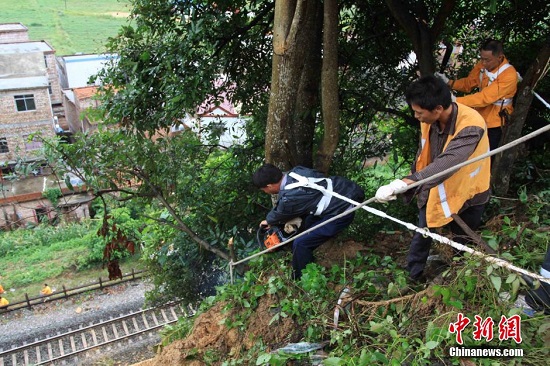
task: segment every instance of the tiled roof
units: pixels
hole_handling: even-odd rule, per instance
[[[97,86],[88,86],[86,87],[73,88],[73,91],[77,99],[80,100],[90,98],[97,93]]]

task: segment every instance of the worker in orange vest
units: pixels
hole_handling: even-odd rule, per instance
[[[44,296],[48,296],[52,294],[52,291],[50,287],[46,284],[44,284],[44,286],[40,292],[41,295]]]
[[[7,299],[3,298],[0,295],[0,308],[7,307],[5,306],[9,305],[9,301]]]
[[[466,77],[455,80],[449,79],[445,74],[436,72],[435,76],[441,79],[453,90],[468,93],[477,88],[477,92],[456,98],[456,102],[473,108],[479,112],[487,124],[490,149],[495,150],[500,143],[502,135],[502,126],[504,126],[513,110],[513,98],[517,92],[518,75],[516,69],[510,64],[505,56],[502,42],[494,39],[488,39],[482,45],[480,51],[480,60]]]

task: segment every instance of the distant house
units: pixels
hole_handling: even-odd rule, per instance
[[[0,230],[7,230],[18,227],[23,227],[29,224],[37,224],[43,222],[51,222],[57,219],[61,219],[65,221],[75,221],[85,217],[90,217],[90,203],[93,197],[85,190],[74,192],[66,188],[64,181],[58,181],[56,176],[52,174],[45,168],[40,175],[29,177],[23,180],[15,181],[4,179],[0,185],[2,191],[0,197]],[[57,188],[62,194],[54,208],[51,202],[42,195],[46,190]]]
[[[97,79],[89,80],[111,62],[116,62],[118,59],[118,55],[110,54],[83,54],[81,55],[69,55],[57,57],[57,61],[59,70],[59,74],[61,85],[63,89],[68,89],[84,87],[92,85],[100,85],[102,81]]]
[[[64,197],[60,197],[59,211],[72,212],[66,217],[81,217],[87,215],[87,206],[81,204],[90,200],[86,192],[75,194],[66,189],[64,182],[60,182],[39,164],[43,158],[38,154],[43,143],[34,136],[53,137],[59,131],[68,129],[65,118],[60,80],[58,75],[54,49],[46,41],[29,41],[27,28],[19,23],[0,24],[0,228],[5,228],[40,222],[44,219],[53,220],[57,214],[50,202],[42,197],[43,192],[53,188],[62,190]],[[37,166],[34,170],[15,175],[17,163],[21,159],[29,163],[36,162]]]
[[[30,139],[30,135],[38,133],[44,136],[55,136],[55,126],[59,119],[56,114],[63,115],[61,91],[57,77],[54,50],[44,41],[34,42],[0,43],[0,160],[9,163],[14,162],[16,150],[20,153],[22,158],[33,158],[32,151],[40,148],[40,143]]]
[[[68,132],[72,133],[93,131],[97,129],[97,122],[90,115],[86,113],[86,109],[98,107],[98,102],[93,98],[97,90],[97,86],[101,85],[101,80],[94,77],[111,62],[117,62],[119,55],[109,54],[83,54],[81,55],[70,55],[57,57],[60,81],[63,91],[63,104],[68,128]]]
[[[185,120],[185,124],[190,126],[193,131],[198,134],[203,143],[214,143],[222,147],[228,147],[232,145],[243,143],[246,136],[245,129],[245,121],[237,111],[233,104],[229,102],[226,97],[222,95],[223,101],[218,104],[214,103],[204,104],[198,109],[196,115]]]
[[[0,25],[0,43],[28,42],[29,41],[28,30],[29,29],[20,23],[5,23]]]
[[[87,86],[63,90],[64,99],[63,102],[67,122],[70,132],[74,133],[81,132],[92,132],[97,130],[97,122],[86,111],[90,108],[96,108],[99,106],[99,102],[93,98],[97,91],[97,86]]]
[[[21,158],[29,162],[41,162],[37,153],[41,146],[41,141],[31,139],[34,134],[69,136],[78,132],[94,132],[98,123],[88,111],[98,106],[98,102],[94,97],[101,80],[91,78],[109,63],[118,61],[118,56],[108,54],[55,56],[55,51],[46,41],[29,41],[27,28],[19,23],[0,24],[0,229],[53,220],[61,213],[65,219],[77,219],[89,216],[91,196],[84,189],[75,193],[66,188],[64,180],[55,176],[44,166],[18,176],[14,175],[17,159]],[[245,122],[231,103],[223,95],[221,101],[204,103],[194,114],[174,123],[167,135],[173,136],[186,129],[190,129],[199,136],[204,143],[225,147],[244,142]],[[56,207],[42,195],[52,189],[60,190],[62,194]],[[76,177],[69,177],[73,186],[83,183]]]

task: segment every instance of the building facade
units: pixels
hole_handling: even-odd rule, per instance
[[[54,49],[46,41],[29,41],[26,27],[18,23],[0,24],[0,229],[18,227],[40,222],[55,220],[61,213],[65,219],[73,219],[87,216],[89,211],[87,203],[91,199],[85,191],[75,193],[68,190],[65,185],[42,164],[42,137],[49,138],[54,137],[56,133],[67,128],[63,103],[62,92]],[[58,189],[62,194],[56,208],[43,194],[51,189]],[[30,169],[20,169],[19,166],[33,167]]]

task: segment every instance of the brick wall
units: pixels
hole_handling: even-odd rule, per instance
[[[44,55],[46,62],[48,76],[48,80],[50,84],[52,90],[51,99],[52,104],[62,104],[62,90],[60,85],[60,81],[58,75],[55,54],[52,52]]]
[[[48,89],[46,88],[39,88],[37,89],[32,89],[13,91],[0,91],[0,138],[5,137],[8,143],[9,152],[5,153],[0,153],[0,160],[14,160],[17,148],[19,148],[22,156],[29,158],[34,156],[33,150],[36,147],[24,140],[24,136],[38,132],[45,137],[50,137],[55,135],[53,128],[53,118]],[[32,94],[36,105],[36,110],[19,112],[16,107],[14,96]]]
[[[37,214],[37,210],[43,213],[48,220],[53,220],[58,214],[49,200],[43,197],[41,192],[23,194],[14,196],[0,200],[0,229],[5,228],[25,227],[28,223],[39,224],[39,218]],[[89,208],[89,202],[80,203],[76,203],[72,205],[60,208],[60,219],[68,222],[72,222],[90,217]]]
[[[24,42],[29,41],[28,30],[26,27],[19,23],[8,23],[0,25],[0,43],[5,43]]]

